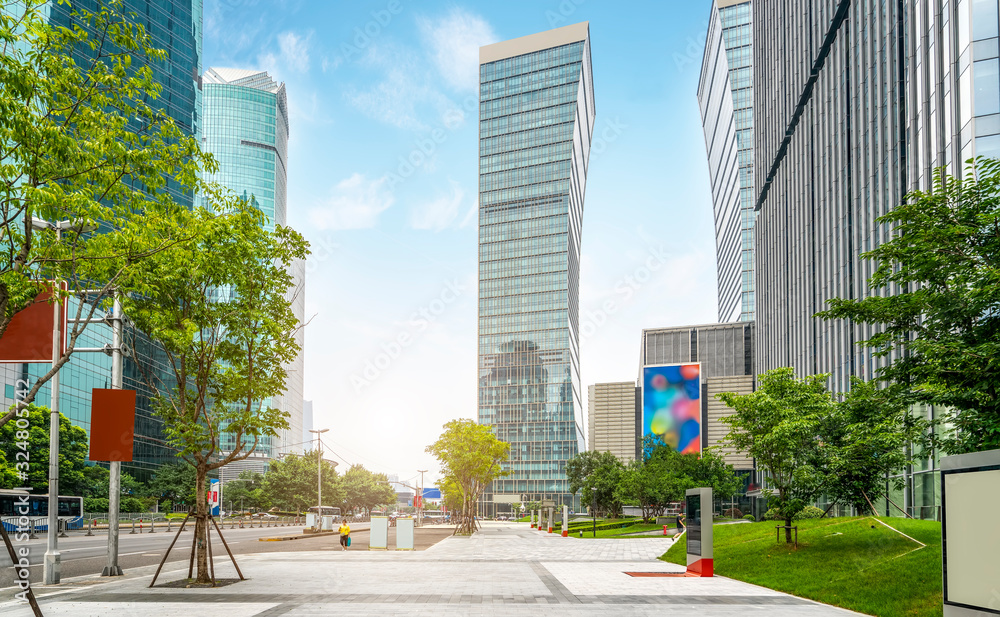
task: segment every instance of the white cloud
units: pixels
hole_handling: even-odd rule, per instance
[[[258,57],[259,64],[270,71],[273,70],[280,73],[282,69],[291,72],[303,73],[308,72],[310,65],[310,55],[309,50],[313,33],[309,32],[303,36],[291,31],[287,31],[277,35],[278,53],[269,52]]]
[[[350,103],[366,115],[381,122],[404,129],[412,130],[425,129],[426,125],[417,118],[416,102],[426,96],[426,89],[415,82],[410,71],[404,68],[396,68],[389,71],[385,79],[367,90],[348,89],[345,95]]]
[[[496,42],[497,37],[489,23],[481,17],[463,9],[456,7],[442,18],[434,20],[424,18],[419,20],[420,29],[431,56],[438,70],[451,87],[460,91],[477,91],[479,80],[479,47]]]
[[[370,180],[360,173],[356,173],[336,184],[330,199],[323,205],[312,209],[309,214],[310,221],[315,228],[339,230],[372,228],[376,226],[380,214],[391,206],[395,200],[394,196],[387,186],[387,177]]]
[[[453,180],[449,180],[450,186],[450,194],[439,197],[429,202],[416,207],[411,213],[410,222],[414,229],[441,231],[450,226],[458,216],[465,194],[459,183]]]

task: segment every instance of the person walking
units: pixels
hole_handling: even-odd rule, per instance
[[[340,527],[339,526],[340,539],[340,543],[342,547],[342,550],[347,550],[349,546],[350,542],[350,534],[351,530],[346,518],[344,518]]]

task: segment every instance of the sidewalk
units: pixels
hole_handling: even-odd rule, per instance
[[[482,615],[525,616],[545,615],[606,617],[611,604],[623,615],[675,615],[734,616],[761,609],[773,617],[798,616],[835,617],[855,614],[729,579],[631,577],[626,572],[676,572],[683,568],[655,559],[670,547],[671,539],[589,539],[563,538],[530,530],[527,523],[485,523],[482,531],[471,538],[450,537],[422,552],[339,551],[337,545],[320,552],[255,554],[238,557],[247,581],[213,589],[180,589],[160,586],[186,576],[186,568],[162,573],[155,589],[147,589],[152,572],[136,572],[110,583],[95,579],[76,581],[56,587],[36,587],[45,617],[147,616],[151,614],[182,614],[193,617],[259,617],[331,615]],[[0,615],[31,615],[27,604],[0,603]],[[219,578],[236,578],[231,564],[216,556],[216,573]]]

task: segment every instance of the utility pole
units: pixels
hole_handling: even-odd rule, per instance
[[[421,475],[420,487],[419,494],[419,499],[418,518],[417,525],[422,527],[422,520],[424,505],[424,474],[429,470],[417,470]]]
[[[47,547],[44,556],[43,579],[46,586],[60,583],[61,555],[58,549],[58,522],[59,452],[60,443],[59,438],[60,419],[59,404],[59,371],[55,370],[50,382],[50,428],[48,487],[48,518]],[[60,280],[55,280],[53,288],[53,321],[52,344],[52,367],[55,368],[62,354],[61,315],[63,300],[58,297],[61,287]],[[57,244],[61,241],[61,226],[54,224]]]
[[[316,430],[310,429],[309,432],[317,434],[317,461],[318,483],[317,525],[317,529],[322,529],[323,512],[322,505],[322,481],[321,477],[322,469],[321,442],[320,435],[328,431],[330,429],[324,429]]]
[[[118,562],[119,544],[119,515],[121,490],[120,483],[121,465],[120,461],[110,461],[109,479],[109,525],[107,549],[107,563],[102,572],[102,576],[120,576],[124,573]],[[112,322],[112,389],[120,390],[123,386],[123,358],[122,354],[123,336],[123,318],[119,290],[114,290]]]

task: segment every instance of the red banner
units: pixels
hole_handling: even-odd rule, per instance
[[[112,461],[131,462],[133,457],[136,394],[135,390],[99,389],[92,390],[91,428],[90,433],[90,461]]]
[[[0,363],[50,363],[52,359],[53,321],[54,307],[48,302],[52,292],[46,291],[36,297],[35,302],[14,315],[6,330],[0,340]],[[65,302],[61,308],[61,347],[65,349],[67,317]]]

